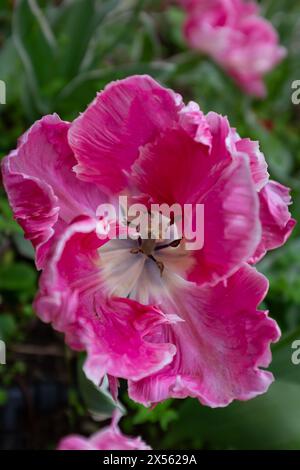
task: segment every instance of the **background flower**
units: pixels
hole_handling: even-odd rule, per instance
[[[241,88],[251,95],[261,97],[265,96],[266,91],[263,79],[264,75],[272,70],[286,55],[286,50],[280,46],[277,33],[271,24],[259,15],[259,8],[256,2],[245,0],[182,0],[181,3],[188,13],[184,29],[184,33],[190,46],[209,55],[233,77]]]
[[[87,438],[77,435],[72,435],[62,438],[58,446],[58,450],[148,450],[152,449],[144,443],[140,438],[133,438],[122,434],[118,426],[118,422],[119,418],[118,413],[115,413],[110,426]]]

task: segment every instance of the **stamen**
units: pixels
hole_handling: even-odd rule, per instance
[[[170,247],[174,247],[174,248],[179,246],[181,241],[182,241],[182,237],[181,239],[175,240],[174,239],[171,243],[163,245],[157,246],[155,249],[155,251],[157,251]]]
[[[130,251],[130,253],[134,254],[143,253],[143,250],[140,248],[132,248]]]
[[[175,248],[179,246],[182,240],[182,238],[173,241],[167,244],[156,246],[156,241],[152,239],[147,239],[143,240],[140,236],[137,240],[138,247],[130,249],[130,254],[137,254],[141,253],[143,254],[155,262],[160,272],[161,278],[164,271],[164,264],[160,261],[156,260],[152,253],[153,252],[159,251],[165,248],[171,247]]]
[[[160,272],[161,278],[164,270],[164,264],[160,261],[156,260],[154,256],[152,255],[148,255],[148,259],[149,258],[155,262],[157,266],[160,271]]]

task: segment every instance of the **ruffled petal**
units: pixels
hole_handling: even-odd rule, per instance
[[[20,139],[18,148],[5,158],[2,165],[4,183],[15,217],[25,231],[25,236],[31,240],[37,252],[37,267],[43,267],[48,251],[51,246],[50,239],[59,232],[71,221],[78,216],[85,215],[93,216],[96,212],[98,205],[105,201],[103,195],[98,189],[78,180],[71,168],[77,163],[67,142],[67,134],[69,127],[69,123],[63,121],[56,115],[49,115],[36,122]]]
[[[250,164],[250,168],[252,177],[257,191],[260,191],[267,183],[269,179],[268,168],[264,155],[260,150],[259,146],[259,142],[251,140],[247,138],[242,139],[234,129],[232,129],[227,139],[228,148],[233,156],[236,158],[242,156],[248,160]]]
[[[247,400],[265,392],[273,380],[271,373],[261,369],[267,367],[271,361],[270,343],[278,340],[280,333],[276,322],[269,318],[266,312],[256,310],[266,294],[268,286],[267,280],[252,268],[245,266],[228,280],[227,285],[221,283],[213,288],[198,289],[194,288],[174,300],[181,315],[185,321],[171,326],[164,326],[160,333],[164,341],[173,341],[177,348],[177,353],[172,363],[157,374],[137,382],[129,381],[129,392],[132,399],[147,406],[172,397],[176,398],[195,397],[203,404],[212,407],[226,406],[235,399]]]
[[[17,151],[14,151],[4,158],[2,164],[2,170],[3,180],[10,204],[13,209],[14,217],[24,231],[26,238],[31,241],[32,245],[36,250],[36,264],[40,269],[43,265],[49,249],[50,241],[54,233],[54,227],[58,219],[59,208],[57,199],[51,187],[37,178],[31,177],[25,174],[14,171],[11,167],[11,161],[17,157]]]
[[[98,385],[106,374],[116,377],[139,379],[159,370],[171,361],[176,351],[175,345],[165,343],[158,344],[148,340],[148,336],[162,324],[172,321],[155,307],[142,305],[128,299],[108,298],[101,276],[99,248],[107,240],[99,238],[99,229],[94,219],[83,219],[69,226],[56,245],[55,250],[41,277],[40,290],[34,305],[38,314],[43,321],[51,322],[54,328],[65,333],[67,342],[73,349],[86,349],[88,356],[84,368],[88,378]]]
[[[180,114],[180,125],[164,132],[153,142],[140,149],[140,155],[134,164],[132,170],[132,185],[141,192],[150,196],[151,201],[160,204],[165,203],[171,205],[175,203],[183,204],[196,202],[218,179],[222,173],[232,162],[232,157],[226,145],[226,139],[230,131],[227,119],[214,113],[210,113],[206,117],[199,111],[183,108]]]
[[[198,285],[207,284],[214,284],[236,272],[255,250],[261,238],[261,227],[259,217],[259,210],[258,197],[252,182],[248,162],[244,159],[239,160],[227,170],[200,202],[204,205],[204,244],[202,249],[193,251],[193,255],[196,261],[188,276],[189,281],[196,281]]]
[[[181,102],[173,92],[162,87],[149,76],[133,76],[126,79],[109,84],[96,98],[83,114],[72,124],[69,135],[69,141],[78,162],[76,169],[78,176],[83,180],[97,183],[109,193],[116,193],[125,187],[127,183],[127,176],[134,161],[138,156],[139,148],[155,138],[161,132],[165,129],[172,126],[174,121],[178,119],[177,113],[181,106]]]
[[[201,143],[207,146],[211,149],[212,145],[212,133],[209,126],[208,122],[205,116],[200,109],[199,105],[195,102],[191,102],[180,110],[179,115],[179,123],[182,128],[197,142]]]
[[[78,315],[85,307],[82,296],[86,292],[97,290],[101,284],[101,278],[97,264],[98,258],[97,249],[105,242],[97,236],[96,230],[97,224],[94,219],[84,218],[67,227],[61,235],[49,260],[40,278],[39,291],[34,303],[35,310],[42,321],[51,323],[55,329],[66,334],[66,341],[73,349],[84,349],[78,326]]]
[[[288,208],[291,203],[290,189],[274,181],[270,181],[259,193],[260,205],[260,216],[262,227],[262,239],[251,261],[251,262],[256,263],[265,255],[267,251],[280,247],[285,243],[291,234],[296,224],[296,220],[292,218]]]
[[[98,385],[103,377],[107,373],[113,376],[137,380],[163,368],[167,364],[171,362],[176,350],[175,345],[168,343],[157,344],[148,341],[146,336],[154,335],[159,326],[168,322],[167,317],[154,307],[141,305],[137,302],[126,299],[115,298],[103,303],[95,298],[95,313],[98,318],[81,318],[79,322],[82,328],[83,340],[86,346],[88,357],[84,365],[84,370],[88,378]]]

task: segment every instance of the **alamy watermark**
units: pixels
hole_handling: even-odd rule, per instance
[[[294,105],[299,105],[300,103],[300,80],[295,80],[294,82],[293,80],[291,87],[294,91],[291,98]]]
[[[99,205],[96,212],[99,222],[97,229],[98,238],[145,240],[170,240],[172,246],[184,239],[186,250],[199,250],[203,248],[204,244],[204,204],[186,204],[182,205],[175,203],[171,205],[165,204],[154,204],[146,205],[142,203],[129,204],[127,196],[120,196],[117,205],[107,203]]]
[[[291,360],[294,365],[300,365],[300,338],[299,340],[295,340],[292,344],[291,347],[293,351],[292,353]]]
[[[2,80],[0,80],[0,103],[1,105],[5,105],[6,103],[6,83]]]
[[[6,345],[4,341],[0,340],[0,364],[2,365],[6,364]]]

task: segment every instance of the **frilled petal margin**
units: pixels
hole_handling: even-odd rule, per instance
[[[178,310],[185,321],[171,326],[164,326],[161,330],[161,340],[172,342],[177,346],[177,352],[173,362],[158,373],[139,381],[129,381],[129,394],[132,399],[147,406],[157,403],[170,397],[183,398],[190,396],[198,398],[201,403],[213,407],[224,407],[235,399],[247,400],[265,392],[273,380],[271,372],[260,369],[268,366],[271,360],[270,343],[278,340],[280,332],[275,321],[269,318],[266,312],[256,310],[267,292],[268,285],[267,280],[253,268],[245,266],[228,280],[227,285],[221,283],[213,288],[194,288],[175,299]]]
[[[22,136],[16,149],[3,159],[2,170],[4,183],[15,218],[25,231],[25,235],[33,244],[36,249],[36,261],[39,268],[43,267],[50,248],[53,235],[59,235],[65,226],[78,216],[95,214],[98,205],[105,201],[103,195],[97,188],[82,182],[76,176],[72,169],[76,165],[76,161],[68,144],[67,135],[69,127],[69,123],[63,121],[56,115],[48,115],[38,121]]]
[[[109,193],[116,193],[125,187],[127,183],[127,176],[134,161],[138,157],[139,148],[155,138],[160,132],[169,127],[178,119],[177,112],[182,103],[177,102],[177,94],[161,86],[149,76],[133,76],[126,79],[109,84],[103,92],[99,93],[94,101],[80,117],[73,122],[69,134],[69,142],[78,161],[76,171],[79,177],[83,180],[96,183]]]
[[[251,261],[256,263],[264,256],[268,250],[272,250],[281,246],[285,243],[291,234],[296,224],[296,220],[292,218],[288,208],[291,203],[290,189],[274,181],[269,181],[259,193],[260,205],[260,216],[262,227],[262,236],[261,241]]]

